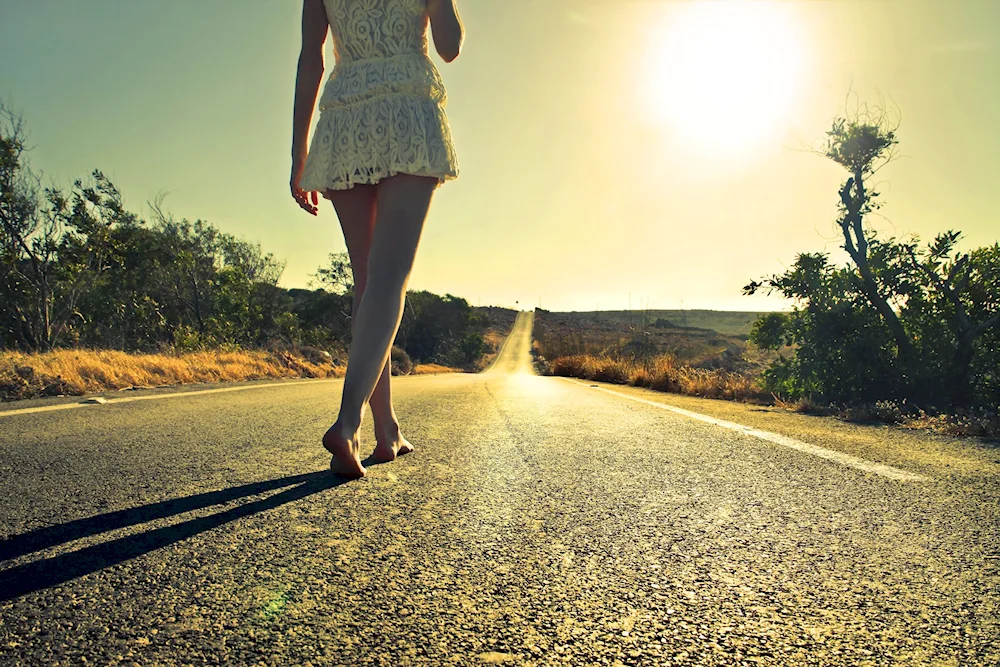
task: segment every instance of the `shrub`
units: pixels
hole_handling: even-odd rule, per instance
[[[390,358],[390,369],[392,375],[408,375],[412,371],[413,365],[409,356],[406,351],[399,347],[394,345],[391,349]]]

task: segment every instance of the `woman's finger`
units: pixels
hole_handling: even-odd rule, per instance
[[[318,211],[318,208],[310,203],[309,198],[309,193],[300,190],[299,194],[300,196],[298,200],[301,207],[312,215],[316,215]]]
[[[292,195],[296,202],[299,206],[305,208],[305,203],[303,193],[297,189],[292,189]]]
[[[301,208],[313,215],[318,215],[318,201],[316,191],[305,191],[296,185],[294,181],[290,184],[291,194]],[[311,196],[312,202],[309,201]]]

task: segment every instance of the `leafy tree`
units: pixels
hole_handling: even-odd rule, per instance
[[[56,188],[41,188],[40,179],[32,170],[26,158],[25,134],[22,119],[0,103],[0,282],[0,293],[6,305],[1,316],[4,343],[28,350],[48,350],[64,341],[83,316],[77,306],[108,266],[109,258],[113,252],[112,229],[117,225],[132,223],[134,216],[124,210],[119,192],[101,172],[95,171],[89,184],[77,179],[68,197]]]
[[[277,284],[284,267],[269,253],[264,253],[260,246],[227,234],[220,234],[219,239],[219,250],[221,257],[221,265],[218,269],[214,297],[213,327],[216,338],[230,343],[257,346],[264,345],[267,341],[281,336],[281,314],[287,311],[290,303]]]
[[[39,300],[48,283],[48,270],[55,247],[56,230],[51,219],[41,219],[40,205],[40,180],[31,170],[26,158],[25,132],[22,119],[0,103],[0,275],[3,304],[3,340],[5,344],[32,350],[37,347],[37,315],[46,310]]]
[[[160,295],[156,287],[161,279],[166,255],[162,237],[157,231],[146,226],[142,220],[137,219],[112,229],[112,252],[106,269],[82,300],[79,311],[87,316],[78,325],[78,342],[89,346],[129,350],[149,349],[172,340],[171,326]]]
[[[956,247],[961,233],[949,230],[924,247],[916,237],[881,239],[868,225],[868,217],[879,208],[878,194],[869,185],[872,175],[891,160],[897,143],[896,128],[887,123],[884,114],[857,113],[854,117],[835,119],[822,154],[845,168],[850,173],[839,191],[840,202],[837,220],[851,264],[840,268],[830,264],[827,254],[801,253],[787,272],[748,284],[743,291],[750,295],[760,289],[780,293],[796,303],[791,313],[767,315],[756,323],[750,339],[766,350],[793,346],[793,357],[780,357],[764,374],[768,389],[792,398],[808,396],[831,401],[850,402],[905,399],[928,405],[956,406],[995,403],[999,396],[997,341],[1000,324],[1000,252],[997,245],[962,254]]]
[[[486,345],[482,335],[487,323],[484,317],[478,314],[465,299],[448,294],[443,297],[426,291],[410,291],[407,295],[405,309],[396,341],[416,363],[435,363],[459,367],[471,364],[485,351]]]
[[[320,346],[328,346],[332,343],[345,344],[350,340],[352,297],[348,294],[338,294],[321,289],[312,290],[292,289],[287,292],[291,300],[290,311],[295,317],[299,328],[298,341],[305,345]]]
[[[319,268],[312,277],[321,287],[337,294],[353,293],[354,285],[354,278],[349,253],[345,252],[329,254],[327,264]]]

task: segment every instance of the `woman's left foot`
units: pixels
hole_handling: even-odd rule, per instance
[[[338,420],[324,435],[322,441],[324,448],[332,454],[330,468],[332,472],[350,479],[355,479],[365,476],[366,471],[359,457],[359,439],[357,429],[344,429]]]
[[[376,434],[377,445],[372,455],[372,459],[376,462],[381,463],[390,462],[396,459],[398,456],[412,452],[414,448],[410,442],[402,435],[397,424],[394,430],[386,434]]]

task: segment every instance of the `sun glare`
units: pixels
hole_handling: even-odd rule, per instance
[[[806,51],[802,34],[803,30],[789,4],[759,0],[697,0],[690,2],[673,4],[663,23],[653,28],[650,38],[649,68],[644,72],[642,84],[648,113],[658,122],[667,123],[674,134],[694,150],[733,155],[748,152],[764,143],[775,140],[787,124],[802,84]]]

